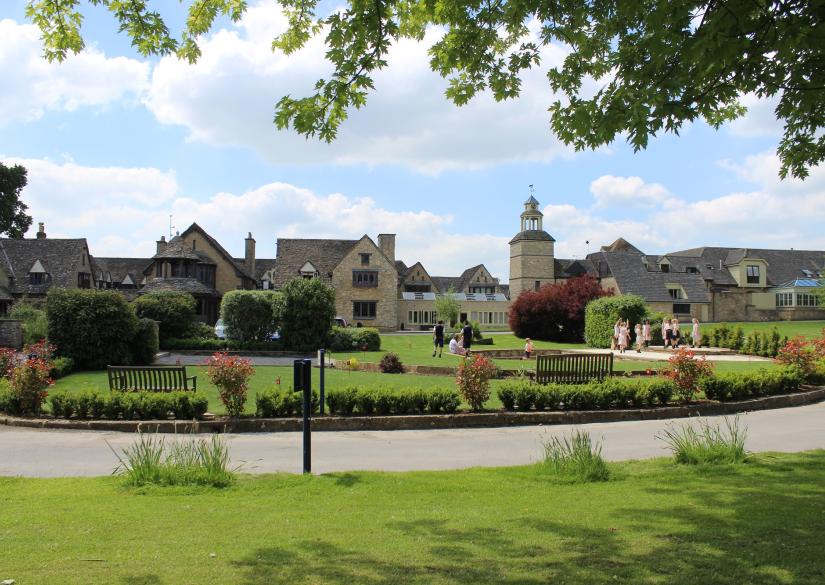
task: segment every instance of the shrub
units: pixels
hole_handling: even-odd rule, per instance
[[[459,364],[456,375],[456,381],[460,394],[470,405],[473,410],[481,410],[484,404],[490,397],[489,381],[496,373],[496,367],[489,359],[477,354],[464,360]]]
[[[119,292],[109,290],[65,289],[52,288],[48,293],[46,305],[49,339],[57,345],[59,354],[73,359],[79,369],[102,369],[107,365],[128,365],[132,360],[132,347],[138,327],[138,321],[133,308]]]
[[[356,406],[356,401],[358,393],[358,388],[354,387],[348,387],[344,388],[327,390],[325,398],[330,414],[345,416],[350,416],[354,413]]]
[[[698,421],[699,431],[691,424],[687,424],[676,427],[667,427],[657,438],[665,442],[668,448],[673,453],[677,463],[694,465],[701,464],[722,464],[741,463],[746,460],[745,442],[747,433],[747,427],[740,427],[738,416],[732,419],[724,418],[725,427],[718,423],[714,423],[704,420]]]
[[[74,371],[74,360],[71,358],[63,357],[59,357],[52,360],[49,375],[50,378],[54,380],[64,377]]]
[[[690,402],[697,390],[700,380],[704,377],[712,375],[713,365],[704,358],[696,359],[693,352],[685,348],[681,348],[668,360],[669,364],[667,369],[661,373],[675,383],[677,394],[684,403]]]
[[[818,356],[815,347],[809,343],[807,339],[801,336],[797,336],[787,341],[779,350],[775,359],[776,363],[795,367],[802,371],[804,375],[808,375],[814,371],[816,361]]]
[[[10,318],[20,320],[23,337],[23,343],[27,345],[35,343],[43,339],[47,336],[48,328],[48,323],[45,311],[41,308],[33,305],[25,301],[19,301],[14,303],[9,314]]]
[[[279,293],[266,290],[235,290],[224,294],[221,304],[221,317],[226,328],[227,338],[242,341],[267,341],[279,327],[278,314]]]
[[[461,403],[461,399],[456,391],[451,389],[435,388],[428,391],[427,400],[427,409],[431,414],[448,413],[455,413]]]
[[[381,360],[379,365],[381,372],[390,374],[403,373],[404,371],[403,365],[398,355],[394,353],[390,352],[384,355]]]
[[[699,388],[708,399],[721,401],[730,400],[739,400],[748,398],[798,392],[803,380],[802,372],[796,368],[789,367],[772,370],[765,369],[745,374],[720,374],[706,377],[700,380]]]
[[[381,347],[381,341],[379,331],[374,328],[364,327],[358,328],[333,326],[327,345],[330,350],[335,351],[347,352],[352,351],[379,351]]]
[[[265,390],[257,395],[256,400],[256,415],[269,418],[274,417],[281,417],[302,416],[303,412],[303,397],[301,392],[295,392],[290,389],[277,388]],[[319,396],[317,391],[313,389],[311,399],[311,409],[312,413],[318,412],[319,402]]]
[[[208,397],[196,392],[182,392],[150,392],[130,393],[114,392],[110,393],[88,392],[75,393],[55,392],[49,395],[49,405],[53,416],[57,418],[101,418],[113,420],[119,419],[130,420],[136,418],[141,420],[174,418],[184,420],[201,419],[208,409]]]
[[[360,367],[359,360],[353,357],[346,360],[345,366],[348,371],[358,371]]]
[[[140,318],[138,322],[137,328],[134,340],[132,344],[132,363],[136,365],[149,365],[153,363],[156,355],[159,350],[159,339],[158,324],[154,320],[147,318]]]
[[[543,443],[544,453],[544,459],[540,465],[547,471],[563,479],[582,482],[607,481],[610,475],[608,466],[601,455],[602,445],[600,441],[593,442],[589,434],[579,430],[574,430],[569,437],[553,437]]]
[[[12,368],[9,384],[12,396],[17,406],[17,414],[30,415],[37,415],[41,413],[43,403],[48,394],[46,390],[51,382],[49,378],[50,363],[38,358],[32,358]]]
[[[246,400],[248,385],[248,379],[255,373],[250,361],[234,356],[230,356],[225,353],[215,353],[207,362],[208,367],[207,374],[210,380],[219,390],[219,396],[230,417],[239,417],[243,412]]]
[[[590,301],[613,293],[602,288],[595,278],[588,276],[580,276],[568,280],[560,284],[546,284],[537,291],[524,291],[513,301],[509,314],[509,324],[516,336],[553,341],[580,341],[584,338],[585,308]]]
[[[231,350],[234,351],[279,351],[283,350],[283,344],[281,340],[275,340],[259,342],[257,341],[250,341],[224,340],[216,338],[186,338],[184,339],[169,339],[164,342],[163,348],[167,350],[198,350],[221,351]]]
[[[133,303],[138,317],[150,319],[159,322],[159,337],[161,341],[170,338],[180,338],[188,336],[195,322],[197,305],[194,297],[190,293],[174,291],[158,291],[146,293],[138,297]]]
[[[216,487],[226,487],[234,481],[234,472],[228,468],[230,456],[225,439],[219,435],[213,435],[208,439],[191,437],[183,440],[176,438],[167,444],[164,436],[141,434],[135,443],[116,454],[119,464],[114,473],[121,476],[127,485],[136,487],[151,484],[164,486],[175,485],[206,485]]]
[[[591,347],[605,348],[610,347],[614,324],[621,318],[633,324],[642,322],[647,312],[647,307],[643,298],[635,295],[621,295],[598,298],[589,302],[585,310],[584,340]],[[651,322],[651,330],[655,330],[655,324]]]
[[[185,335],[184,338],[206,339],[208,340],[217,339],[214,327],[202,322],[194,322],[189,330]]]
[[[498,395],[505,409],[524,411],[534,408],[538,410],[585,410],[615,408],[664,406],[668,403],[675,391],[675,384],[669,380],[655,379],[631,379],[609,378],[601,382],[594,382],[579,385],[559,384],[538,385],[528,381],[505,382],[498,388]]]
[[[335,310],[335,292],[333,288],[325,284],[319,279],[294,278],[286,283],[281,290],[281,301],[277,306],[277,319],[281,326],[281,334],[287,346],[291,349],[299,351],[314,351],[322,347],[330,336]]]
[[[0,348],[0,377],[5,378],[10,377],[12,371],[18,362],[18,355],[17,351],[11,348]]]
[[[22,353],[28,357],[40,359],[44,361],[50,361],[54,358],[56,351],[56,346],[50,343],[44,339],[38,342],[24,346]]]

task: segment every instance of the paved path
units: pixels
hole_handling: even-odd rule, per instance
[[[635,350],[628,350],[623,354],[617,350],[601,349],[572,349],[571,352],[576,353],[602,353],[609,352],[613,353],[615,359],[633,361],[667,361],[674,353],[659,346],[660,349],[653,351],[644,350],[638,354]],[[705,348],[706,355],[701,356],[712,362],[771,362],[772,358],[742,354],[730,353],[725,350],[715,353],[713,347],[709,350]]]
[[[414,431],[332,432],[313,434],[313,471],[321,473],[334,471],[375,470],[394,471],[516,465],[537,461],[543,438],[570,432],[571,425],[552,426]],[[116,459],[109,446],[119,450],[135,441],[135,435],[110,432],[34,430],[0,426],[0,475],[18,475],[44,477],[109,475],[116,464]],[[755,451],[777,451],[792,452],[825,447],[825,402],[808,406],[750,413],[742,416],[742,420],[748,427],[748,449]],[[245,462],[244,471],[251,473],[265,473],[279,471],[299,473],[301,469],[301,433],[227,434],[234,464]],[[612,460],[640,459],[665,455],[662,442],[653,437],[669,424],[685,424],[683,419],[674,421],[644,421],[580,425],[595,438],[604,437],[606,457]]]

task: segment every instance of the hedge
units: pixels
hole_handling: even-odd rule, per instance
[[[330,337],[333,320],[335,316],[335,290],[330,286],[325,284],[319,279],[305,279],[298,277],[287,282],[280,290],[282,296],[278,306],[277,320],[280,326],[281,335],[290,350],[314,352],[321,348]]]
[[[236,290],[225,293],[221,303],[221,318],[223,319],[227,338],[240,341],[263,342],[269,340],[272,334],[278,330],[279,326],[278,322],[280,294],[273,291],[263,290]]]
[[[108,290],[80,289],[53,289],[47,295],[46,307],[49,341],[56,345],[60,356],[72,358],[78,368],[95,370],[104,368],[108,365],[128,365],[134,362],[133,352],[142,357],[147,349],[140,344],[135,348],[135,339],[138,332],[138,319],[133,308],[119,292]]]
[[[782,337],[778,330],[774,327],[771,332],[761,331],[752,331],[746,335],[742,326],[732,327],[723,323],[706,331],[703,335],[703,341],[712,347],[720,347],[734,350],[740,353],[768,357],[775,357],[788,340],[787,336]]]
[[[354,351],[379,351],[381,348],[381,339],[378,329],[365,327],[359,328],[334,326],[327,343],[327,348],[333,351],[347,352]]]
[[[133,303],[138,317],[151,319],[159,323],[159,335],[160,339],[188,337],[195,322],[197,304],[195,299],[190,293],[175,291],[156,291],[141,295]]]
[[[740,400],[755,397],[794,393],[799,391],[804,378],[800,370],[793,368],[782,368],[771,370],[763,369],[756,372],[744,374],[720,374],[700,380],[699,387],[708,399],[721,401],[730,400]]]
[[[610,378],[603,381],[577,385],[555,384],[541,385],[526,381],[505,382],[498,388],[498,396],[505,409],[523,411],[534,410],[593,410],[618,408],[664,406],[669,402],[675,390],[675,386],[671,381],[662,379],[630,380]]]
[[[135,365],[149,365],[153,363],[155,356],[159,350],[159,327],[157,322],[148,318],[141,318],[138,322],[137,330],[135,336],[132,346],[132,363]]]
[[[647,307],[643,298],[635,295],[623,295],[604,297],[589,302],[585,310],[585,326],[584,335],[586,344],[592,347],[605,348],[610,347],[615,323],[621,318],[627,320],[632,324],[641,323],[647,314]],[[651,322],[651,327],[656,326]]]
[[[250,351],[283,351],[284,348],[282,340],[264,341],[266,342],[250,341],[225,340],[214,338],[186,338],[184,339],[169,339],[165,340],[162,347],[166,350],[199,350],[222,351],[228,350],[233,351],[245,350]]]
[[[325,397],[330,414],[349,416],[355,414],[364,416],[375,415],[397,415],[455,413],[462,402],[457,390],[452,388],[406,388],[376,387],[367,388],[353,387],[329,389]]]
[[[268,418],[279,417],[301,416],[303,413],[303,392],[293,392],[291,388],[285,389],[265,390],[257,395],[256,400],[256,412],[257,416]],[[320,402],[318,391],[313,389],[311,400],[311,409],[312,413],[318,413]]]
[[[197,392],[113,392],[109,393],[87,392],[69,394],[65,392],[54,392],[47,398],[53,415],[57,418],[128,420],[136,419],[147,420],[162,420],[171,417],[177,419],[201,419],[208,408],[208,398]]]

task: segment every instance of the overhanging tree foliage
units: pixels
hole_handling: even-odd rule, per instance
[[[22,238],[31,225],[32,219],[26,212],[28,208],[20,199],[21,190],[27,185],[27,169],[20,165],[6,166],[0,162],[0,234],[4,233],[13,238]]]
[[[738,100],[745,92],[778,99],[775,114],[785,127],[778,149],[782,176],[806,177],[810,168],[825,159],[825,29],[821,0],[462,0],[351,0],[329,15],[317,16],[319,0],[277,0],[289,17],[289,29],[273,41],[273,47],[289,54],[301,48],[316,34],[326,34],[327,56],[335,68],[331,77],[317,82],[313,94],[299,99],[288,95],[279,100],[275,120],[279,128],[292,127],[300,133],[332,141],[350,109],[365,105],[374,72],[386,66],[386,56],[393,42],[403,37],[421,40],[429,27],[444,32],[430,50],[430,68],[450,80],[447,97],[460,106],[488,88],[498,101],[519,96],[523,71],[541,65],[541,47],[557,42],[570,49],[561,67],[547,68],[548,85],[559,97],[550,105],[551,127],[560,139],[578,149],[602,147],[624,133],[635,150],[646,148],[650,138],[663,131],[677,133],[686,122],[701,119],[716,127],[745,113]],[[178,40],[173,37],[160,14],[149,7],[150,0],[88,0],[89,4],[107,6],[142,55],[175,53],[193,63],[200,55],[197,38],[211,29],[218,14],[238,21],[248,6],[244,0],[189,0],[187,23]],[[80,0],[30,0],[27,14],[42,30],[46,58],[61,60],[82,48]],[[589,80],[596,80],[596,90],[588,90]],[[533,24],[538,34],[528,33]]]

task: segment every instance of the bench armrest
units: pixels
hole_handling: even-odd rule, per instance
[[[186,380],[190,380],[192,381],[192,385],[191,390],[196,391],[197,389],[197,377],[196,375],[194,376],[186,377]]]

